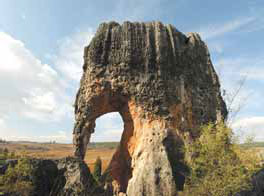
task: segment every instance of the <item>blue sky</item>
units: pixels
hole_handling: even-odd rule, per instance
[[[126,20],[135,21],[148,21],[159,20],[166,24],[171,24],[184,33],[191,32],[199,32],[202,38],[208,45],[213,63],[219,75],[223,88],[230,94],[235,92],[241,79],[246,78],[245,84],[233,104],[233,108],[244,106],[233,120],[231,124],[239,135],[255,135],[257,141],[264,141],[264,93],[263,89],[264,81],[264,48],[263,44],[264,24],[264,0],[213,1],[209,0],[200,1],[192,0],[110,0],[106,1],[72,0],[1,0],[0,15],[0,137],[10,140],[22,140],[71,142],[74,118],[72,105],[79,85],[81,74],[83,47],[87,45],[101,22],[114,20],[121,23]],[[96,132],[92,137],[92,141],[106,141],[119,140],[122,130],[122,121],[119,114],[113,113],[103,116],[97,120]]]

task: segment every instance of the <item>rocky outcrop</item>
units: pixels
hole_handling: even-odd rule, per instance
[[[126,194],[130,196],[175,196],[177,191],[182,188],[184,178],[182,173],[184,168],[181,163],[183,156],[180,149],[185,142],[191,142],[198,134],[198,128],[205,123],[219,121],[226,118],[227,112],[225,104],[220,94],[220,87],[218,78],[212,65],[207,47],[198,34],[192,33],[185,35],[171,25],[164,25],[160,22],[140,23],[134,23],[126,22],[121,25],[114,22],[101,24],[91,42],[84,50],[84,57],[83,74],[80,87],[76,97],[75,108],[76,121],[73,134],[74,134],[75,156],[84,158],[91,135],[94,131],[96,119],[102,115],[111,112],[119,112],[124,122],[124,129],[119,147],[114,155],[107,171],[111,177],[113,188],[115,194]]]
[[[262,169],[260,170],[252,176],[252,188],[253,186],[252,190],[243,191],[239,193],[235,194],[235,196],[263,196],[264,194],[264,169]]]
[[[62,159],[58,161],[57,162],[58,175],[56,177],[55,183],[54,183],[50,193],[49,196],[100,196],[103,191],[98,186],[96,182],[91,174],[89,169],[86,164],[82,160],[74,158],[68,157],[69,158]]]
[[[67,157],[62,159],[56,160],[30,159],[29,160],[29,164],[33,171],[31,175],[26,177],[32,184],[32,190],[28,196],[108,196],[106,191],[98,185],[91,174],[89,169],[85,163],[85,162],[77,158]],[[18,163],[17,160],[12,162],[8,161],[5,167],[14,167]],[[14,191],[15,192],[5,194],[12,196],[16,196],[25,195]]]

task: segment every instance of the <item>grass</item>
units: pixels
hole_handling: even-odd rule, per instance
[[[5,160],[0,160],[0,166],[5,164]]]
[[[28,156],[37,158],[54,159],[62,158],[68,156],[73,156],[73,151],[74,149],[72,144],[58,144],[42,143],[28,142],[24,142],[14,143],[11,142],[7,143],[0,143],[0,148],[8,148],[9,152],[14,152],[17,154],[26,153]],[[114,153],[117,146],[118,146],[119,142],[99,142],[97,143],[90,143],[88,146],[87,152],[85,157],[85,161],[91,170],[93,171],[95,161],[98,156],[100,156],[102,160],[102,170],[104,171],[107,167]],[[253,149],[257,151],[260,155],[264,155],[264,142],[258,142],[250,144],[241,144],[246,150]],[[4,161],[0,159],[0,165],[4,163]]]
[[[24,142],[18,143],[14,143],[10,142],[12,143],[2,143],[0,144],[0,148],[7,148],[9,152],[14,152],[17,154],[25,154],[30,157],[38,158],[51,159],[55,159],[62,158],[68,156],[73,156],[73,153],[74,149],[72,144],[60,144],[40,143]],[[85,159],[84,159],[91,171],[93,171],[94,165],[95,162],[97,157],[100,156],[102,160],[102,170],[104,171],[107,167],[115,151],[115,150],[119,143],[117,142],[101,142],[99,143],[92,143],[88,145],[87,153],[86,154]],[[0,165],[1,163],[1,158],[0,160]]]

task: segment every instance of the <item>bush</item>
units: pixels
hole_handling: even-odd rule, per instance
[[[18,158],[18,155],[15,154],[15,152],[11,152],[6,148],[2,149],[1,147],[0,150],[0,160],[13,159]]]
[[[3,151],[3,155],[6,159],[8,156],[8,154],[9,152],[7,148],[4,148]]]
[[[258,169],[257,160],[257,156],[253,153],[241,150],[241,148],[237,145],[232,143],[232,136],[233,138],[232,130],[222,123],[216,125],[210,124],[207,126],[202,127],[200,136],[194,143],[186,145],[186,151],[189,158],[188,164],[191,169],[191,174],[187,177],[187,181],[183,195],[188,196],[229,196],[241,191],[248,189],[251,187],[250,179],[252,174]]]
[[[6,172],[3,176],[0,176],[0,190],[6,193],[19,193],[19,195],[24,196],[28,196],[32,190],[33,186],[30,178],[33,174],[33,170],[30,163],[28,159],[24,158],[21,159],[17,161],[19,162],[13,167],[9,166]]]
[[[100,157],[97,157],[94,168],[93,175],[93,176],[98,183],[101,177],[102,169],[102,162]]]
[[[0,166],[5,164],[5,160],[1,160],[0,158]]]

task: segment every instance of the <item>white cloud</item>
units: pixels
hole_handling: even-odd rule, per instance
[[[71,135],[64,131],[59,131],[54,134],[46,135],[42,135],[38,136],[34,135],[29,136],[23,135],[10,135],[3,138],[9,141],[28,141],[41,142],[45,142],[54,141],[64,143],[69,143],[72,139],[72,135]]]
[[[242,118],[238,120],[232,124],[232,128],[238,132],[238,131],[242,131],[243,132],[247,135],[254,135],[257,142],[258,141],[264,141],[264,116],[251,116],[253,117],[248,117]]]
[[[206,39],[211,39],[225,34],[239,29],[247,25],[256,20],[256,18],[254,17],[244,17],[246,18],[241,18],[230,21],[227,22],[223,24],[213,25],[208,25],[210,26],[200,28],[198,31],[203,39],[208,40]]]
[[[40,136],[21,130],[14,129],[7,123],[12,123],[14,118],[33,120],[32,123],[36,124],[43,121],[47,123],[52,121],[61,122],[66,119],[73,119],[73,109],[72,105],[76,88],[73,93],[67,89],[69,85],[77,88],[77,84],[81,77],[83,60],[83,50],[84,46],[88,45],[94,33],[90,31],[77,33],[58,42],[58,54],[49,59],[54,63],[54,68],[47,64],[43,63],[37,58],[33,54],[29,49],[27,49],[23,42],[14,38],[5,32],[0,32],[0,78],[1,76],[0,85],[1,90],[0,97],[0,135],[11,140],[22,140],[43,141],[47,140],[70,141],[72,136],[63,132],[59,132],[54,135],[44,135]],[[24,130],[27,126],[22,123]],[[5,121],[6,117],[10,120]]]
[[[96,122],[95,133],[92,134],[91,141],[95,142],[98,141],[120,141],[122,134],[124,128],[123,121],[120,114],[117,112],[113,112],[104,115],[95,120],[97,121]]]
[[[53,92],[46,92],[43,94],[42,95],[41,89],[35,89],[36,90],[31,92],[31,96],[27,98],[25,97],[22,98],[22,99],[26,105],[27,105],[31,108],[42,111],[47,112],[53,113],[51,112],[55,109],[56,105],[55,97]],[[39,92],[37,91],[39,90]]]
[[[5,122],[3,121],[5,120],[0,118],[0,129],[4,126]]]
[[[24,61],[24,60],[20,58],[21,57],[16,54],[20,52],[21,48],[24,48],[24,44],[21,41],[13,39],[12,37],[7,34],[3,32],[0,32],[0,43],[1,41],[0,49],[0,53],[2,58],[0,62],[0,71],[3,72],[11,72],[20,70],[22,68]],[[22,54],[26,56],[28,55],[28,51],[24,51],[23,53],[25,54]]]
[[[50,141],[50,140],[59,142],[64,141],[64,142],[67,141],[71,141],[72,137],[73,136],[69,135],[64,131],[58,131],[55,135],[41,136],[39,136],[38,140]]]
[[[262,65],[258,66],[252,66],[251,68],[245,69],[242,70],[241,75],[248,77],[246,78],[252,80],[264,81],[264,62],[263,60]]]
[[[249,111],[261,112],[259,107],[264,104],[262,97],[264,96],[261,85],[264,81],[264,68],[263,70],[264,59],[257,57],[240,56],[236,57],[222,58],[217,60],[214,64],[219,76],[221,83],[221,87],[226,91],[224,98],[230,111],[229,118],[229,123],[233,123],[237,118],[244,116]],[[244,83],[240,83],[243,81],[244,79]]]
[[[244,76],[249,80],[256,80],[263,81],[264,79],[264,67],[263,69],[264,63],[264,58],[254,57],[237,57],[233,58],[224,58],[217,60],[214,64],[216,67],[221,76],[222,73],[229,76],[232,75],[238,77],[236,78],[240,78]]]
[[[10,135],[14,134],[14,130],[9,128],[8,125],[8,117],[6,116],[2,116],[2,119],[0,116],[0,139],[4,139],[7,140],[9,136],[12,136]]]
[[[33,141],[32,138],[33,137],[25,136],[13,136],[15,135],[5,138],[7,141]]]
[[[0,99],[0,116],[4,114],[7,115],[13,114],[17,115],[21,118],[27,117],[42,120],[59,120],[62,114],[58,112],[62,108],[66,108],[68,97],[63,93],[63,89],[61,89],[61,82],[56,71],[51,66],[44,64],[38,59],[25,47],[24,43],[3,32],[0,32],[0,79],[1,94]]]
[[[84,47],[88,45],[94,34],[94,33],[91,29],[85,32],[80,32],[73,35],[69,37],[66,37],[59,41],[59,43],[58,54],[54,57],[54,62],[56,67],[63,75],[63,76],[69,80],[79,82],[80,78],[81,78],[83,61],[83,55]]]

